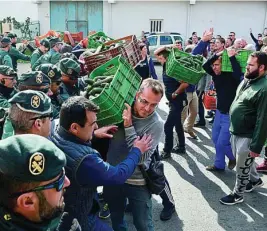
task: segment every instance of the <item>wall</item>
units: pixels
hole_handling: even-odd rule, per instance
[[[262,32],[262,30],[266,24],[266,16],[267,4],[266,2],[248,1],[196,1],[195,5],[190,5],[188,1],[134,1],[119,0],[112,4],[105,2],[104,5],[104,31],[108,33],[111,37],[119,37],[130,34],[135,34],[140,35],[142,31],[149,31],[149,19],[164,19],[164,31],[180,32],[185,37],[190,37],[192,31],[196,31],[200,36],[204,30],[214,26],[214,35],[219,34],[223,36],[228,36],[229,32],[232,31],[236,32],[237,37],[243,37],[250,40],[249,31],[250,26],[255,34]]]
[[[50,2],[48,1],[42,1],[42,3],[40,4],[38,4],[38,15],[40,23],[40,33],[41,35],[47,33],[50,29]]]

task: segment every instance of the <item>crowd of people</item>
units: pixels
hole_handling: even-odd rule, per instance
[[[159,217],[163,221],[170,220],[175,210],[175,204],[167,178],[162,172],[159,181],[152,182],[147,176],[160,166],[161,160],[171,158],[172,153],[186,155],[185,132],[197,140],[193,127],[206,127],[205,113],[212,126],[212,139],[215,149],[215,162],[206,168],[207,171],[223,172],[226,167],[225,155],[228,159],[228,168],[232,170],[236,167],[236,182],[232,193],[220,199],[221,204],[230,205],[243,202],[245,192],[250,192],[264,184],[258,173],[267,171],[267,159],[257,167],[254,158],[259,156],[265,144],[267,136],[267,56],[266,52],[267,40],[267,29],[255,39],[251,29],[250,34],[255,44],[247,44],[246,40],[237,38],[235,32],[230,32],[226,39],[219,35],[214,37],[213,27],[203,33],[201,38],[193,31],[192,37],[185,41],[177,41],[171,46],[158,48],[154,53],[162,68],[163,83],[159,80],[149,53],[149,43],[145,37],[140,42],[141,60],[134,68],[143,80],[132,105],[125,104],[122,123],[99,128],[97,124],[97,114],[101,108],[83,95],[88,82],[88,74],[83,55],[84,48],[82,44],[66,44],[56,37],[40,40],[40,46],[35,49],[25,40],[26,47],[33,52],[31,56],[25,55],[16,48],[16,35],[10,32],[0,40],[0,130],[1,134],[0,149],[0,230],[62,230],[128,230],[123,214],[131,212],[136,231],[154,230],[152,215],[152,194],[159,194],[162,199],[163,208]],[[170,77],[165,72],[170,49],[178,49],[191,54],[205,57],[203,65],[206,74],[196,86]],[[217,109],[206,113],[202,103],[203,95],[210,89],[216,90],[217,99]],[[165,123],[156,110],[164,94],[168,101],[169,113]],[[250,50],[245,73],[242,70],[236,56],[241,49]],[[17,63],[19,59],[30,61],[31,71],[17,75]],[[229,57],[232,68],[231,72],[222,72],[222,55],[226,52]],[[157,145],[165,134],[164,148],[161,152]],[[111,216],[112,228],[102,221]],[[102,194],[97,192],[97,186],[104,186]],[[174,127],[177,134],[177,141],[174,143]],[[99,201],[103,201],[104,206],[100,206]]]

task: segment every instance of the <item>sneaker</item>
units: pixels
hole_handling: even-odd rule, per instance
[[[231,193],[231,194],[220,199],[220,202],[225,205],[233,205],[238,203],[242,203],[244,199],[243,200],[243,196],[240,196],[234,193]]]
[[[172,151],[173,153],[180,154],[186,154],[186,149],[183,147],[181,147],[177,146],[173,148]]]
[[[192,138],[197,139],[197,135],[192,131],[190,131],[184,130],[184,132],[189,134]]]
[[[267,172],[267,160],[264,160],[262,164],[258,165],[256,168],[258,172]]]
[[[175,207],[174,206],[170,208],[166,208],[164,207],[160,214],[160,218],[162,221],[166,221],[171,219],[172,215],[175,211]]]
[[[228,164],[228,168],[231,170],[235,168],[236,164],[236,159],[232,160],[229,160]]]
[[[209,121],[209,124],[213,124],[214,123],[214,119],[215,119],[213,116],[212,120]]]
[[[171,153],[163,151],[162,151],[160,156],[162,160],[163,159],[167,159],[171,157]]]
[[[217,166],[212,165],[214,166],[207,166],[206,169],[207,171],[216,172],[221,172],[225,171],[225,169],[221,169],[216,167]]]
[[[250,181],[246,186],[245,192],[252,192],[255,188],[260,187],[264,185],[263,181],[262,181],[260,177],[259,180],[256,182],[252,182]]]
[[[204,117],[208,119],[213,117],[214,115],[212,113],[207,115]]]
[[[104,219],[106,219],[110,217],[110,212],[108,206],[108,205],[106,202],[103,207],[101,209],[99,213],[99,218]]]

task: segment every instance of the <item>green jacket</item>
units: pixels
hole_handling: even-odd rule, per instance
[[[42,223],[36,223],[32,222],[17,214],[13,213],[11,213],[2,207],[0,207],[0,230],[3,231],[28,231],[32,230],[37,231],[56,231],[60,221],[59,217],[51,221],[47,221]],[[67,229],[71,231],[71,228]]]
[[[22,53],[14,47],[12,45],[9,51],[9,56],[10,54],[12,61],[14,71],[15,70],[17,69],[17,61],[19,60],[30,61],[30,56],[28,56]]]
[[[235,99],[232,104],[229,112],[231,124],[230,125],[230,130],[231,134],[238,136],[252,139],[250,146],[250,151],[257,153],[260,153],[265,142],[267,137],[267,80],[266,76],[264,76],[250,81],[244,80],[238,87]]]
[[[13,68],[12,60],[10,55],[7,51],[3,50],[0,49],[0,65],[5,65],[10,67]]]
[[[49,52],[39,58],[34,64],[33,66],[32,64],[32,70],[36,70],[37,67],[42,64],[48,64],[46,63],[56,64],[60,61],[61,57],[60,53],[56,51],[53,49],[52,48]]]
[[[31,68],[37,60],[43,55],[45,54],[39,49],[36,49],[31,56]]]

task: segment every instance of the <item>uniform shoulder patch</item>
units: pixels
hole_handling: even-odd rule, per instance
[[[45,159],[43,154],[39,152],[37,152],[31,155],[33,156],[30,157],[29,164],[29,170],[32,175],[39,175],[44,171],[45,163]]]

